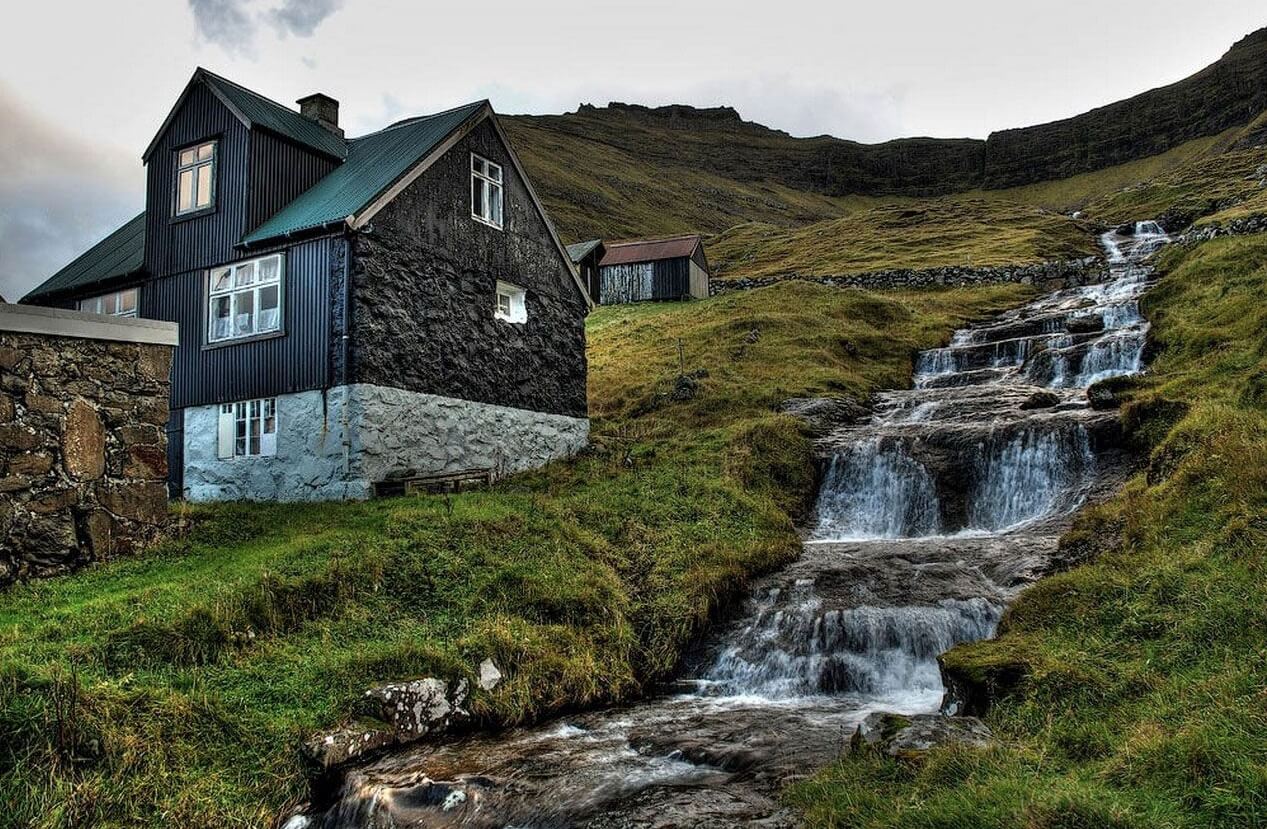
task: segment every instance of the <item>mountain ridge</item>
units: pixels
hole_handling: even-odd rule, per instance
[[[585,103],[569,114],[507,116],[506,122],[552,212],[559,215],[564,233],[579,238],[702,230],[713,233],[747,220],[789,225],[836,217],[850,211],[846,200],[944,196],[977,190],[999,190],[1065,179],[1165,153],[1189,142],[1249,123],[1267,108],[1267,27],[1241,38],[1217,61],[1186,78],[1066,119],[991,133],[986,139],[901,138],[872,145],[825,135],[803,139],[743,118],[732,106],[697,108],[682,104],[654,107],[613,101],[603,108]]]

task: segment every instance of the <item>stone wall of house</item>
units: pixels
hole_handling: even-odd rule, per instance
[[[421,393],[573,417],[586,415],[585,296],[532,200],[527,183],[516,174],[508,150],[487,120],[456,144],[373,218],[368,228],[352,237],[351,290],[350,382],[392,387]],[[471,153],[503,165],[504,223],[499,230],[471,218]],[[526,289],[527,321],[511,323],[494,318],[498,280]]]
[[[192,501],[239,500],[310,501],[360,499],[371,497],[374,483],[396,478],[488,469],[495,478],[536,467],[576,453],[588,445],[588,419],[500,406],[370,384],[355,384],[324,390],[276,396],[277,432],[275,456],[220,458],[217,451],[218,409],[217,405],[187,408],[184,412],[185,496]]]
[[[167,516],[165,424],[167,420],[171,346],[4,329],[7,319],[19,316],[28,324],[31,316],[7,310],[0,314],[0,584],[64,573],[90,562],[133,551],[155,540],[163,531]],[[103,319],[92,315],[61,311],[60,316]]]
[[[1104,260],[1094,257],[1081,259],[1045,262],[1030,265],[982,267],[951,266],[926,269],[899,269],[830,276],[811,276],[794,273],[767,277],[720,279],[714,276],[709,289],[713,295],[735,290],[755,289],[791,279],[801,280],[837,287],[852,287],[870,289],[918,289],[1004,283],[1033,284],[1048,291],[1102,282],[1106,274]]]

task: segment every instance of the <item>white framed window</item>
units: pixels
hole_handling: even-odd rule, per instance
[[[512,323],[525,323],[527,319],[526,291],[522,288],[511,283],[498,280],[496,288],[496,304],[494,314],[496,319]]]
[[[284,257],[280,253],[210,269],[208,277],[208,310],[207,341],[212,344],[279,331],[281,327],[281,311],[284,264]]]
[[[176,155],[177,160],[176,171],[174,205],[176,216],[211,208],[214,204],[216,151],[217,145],[215,141],[208,141],[178,151]]]
[[[476,220],[500,229],[503,225],[503,171],[500,165],[472,153],[471,159],[472,203],[472,217]]]
[[[86,312],[124,317],[138,317],[138,305],[139,289],[134,287],[94,297],[78,300],[78,309]]]
[[[271,456],[276,455],[277,411],[275,398],[263,398],[224,404],[220,406],[218,426],[218,458],[223,459],[242,457]]]

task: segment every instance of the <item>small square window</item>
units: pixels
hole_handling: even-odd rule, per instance
[[[526,290],[509,282],[498,281],[496,289],[496,302],[494,315],[496,319],[511,323],[525,323],[527,319]]]
[[[264,398],[220,405],[219,415],[217,455],[222,459],[237,457],[272,456],[276,454],[277,410],[276,398]]]

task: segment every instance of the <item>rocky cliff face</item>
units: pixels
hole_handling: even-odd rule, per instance
[[[617,103],[602,108],[583,106],[575,113],[559,116],[524,116],[514,119],[549,131],[559,138],[596,141],[650,160],[703,170],[746,182],[774,181],[801,190],[824,194],[939,195],[981,187],[995,189],[1060,178],[1159,153],[1185,142],[1250,122],[1267,108],[1267,28],[1240,40],[1217,62],[1187,79],[1063,121],[995,133],[986,140],[911,138],[869,145],[829,137],[797,138],[744,120],[730,107],[699,109],[681,105],[653,108]]]

